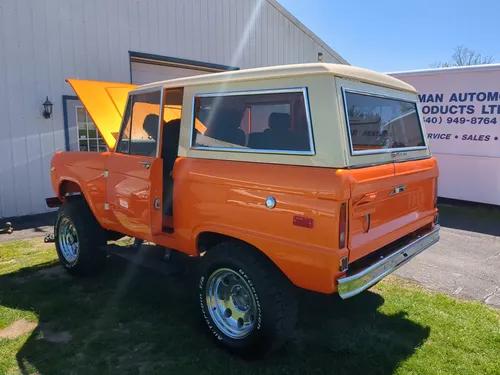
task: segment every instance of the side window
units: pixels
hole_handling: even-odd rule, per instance
[[[194,110],[195,118],[191,147],[197,148],[242,149],[246,151],[276,152],[287,151],[309,153],[313,152],[310,125],[308,120],[305,94],[305,90],[293,90],[289,91],[278,91],[274,93],[239,93],[224,95],[195,96]]]
[[[124,128],[117,148],[117,152],[126,153],[133,155],[150,156],[156,156],[158,144],[161,91],[152,92],[137,94],[130,97],[126,112],[124,118]]]

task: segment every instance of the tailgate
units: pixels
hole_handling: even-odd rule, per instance
[[[435,206],[435,189],[438,172],[436,160],[432,157],[428,146],[425,128],[421,121],[421,115],[416,92],[400,90],[337,78],[338,89],[344,108],[340,121],[345,121],[346,133],[346,158],[349,169],[351,196],[349,203],[349,226],[347,243],[349,250],[349,261],[353,262],[433,222],[436,211]]]
[[[435,194],[438,172],[437,164],[434,158],[429,158],[424,160],[412,161],[404,161],[347,171],[350,177],[351,193],[351,199],[349,203],[349,229],[348,243],[350,263],[432,222],[435,214]]]

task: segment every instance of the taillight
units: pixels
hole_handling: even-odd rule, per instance
[[[434,198],[434,208],[437,209],[438,195],[438,179],[435,180]],[[436,213],[435,216],[434,220],[434,224],[437,225],[439,222],[439,213]]]
[[[438,179],[435,180],[434,198],[434,208],[437,208],[438,196]]]
[[[339,249],[343,249],[345,247],[346,233],[346,222],[347,218],[346,211],[346,203],[342,203],[340,207],[339,220]]]

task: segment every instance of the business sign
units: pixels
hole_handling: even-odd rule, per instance
[[[440,73],[425,74],[421,72],[415,75],[408,73],[400,75],[396,73],[391,75],[408,83],[415,87],[419,93],[419,100],[432,153],[456,154],[460,155],[500,157],[500,70],[484,70],[480,71],[444,72]]]

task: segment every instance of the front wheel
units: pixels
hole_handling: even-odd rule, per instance
[[[95,218],[92,212],[85,201],[80,198],[75,198],[64,203],[59,210],[56,220],[54,230],[54,239],[60,264],[69,272],[73,274],[84,275],[93,273],[101,269],[104,265],[106,257],[106,253],[99,248],[107,243],[104,231]]]
[[[201,311],[206,326],[212,337],[225,348],[238,355],[249,358],[262,356],[281,347],[285,343],[292,332],[297,319],[297,300],[294,295],[291,283],[272,262],[248,245],[230,241],[216,245],[203,256],[198,286]]]

